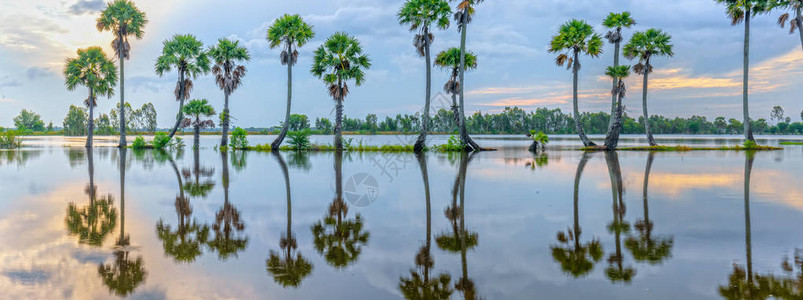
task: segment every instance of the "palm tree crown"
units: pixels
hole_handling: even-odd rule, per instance
[[[458,30],[462,31],[463,17],[465,14],[465,23],[470,23],[475,12],[475,6],[484,1],[485,0],[449,0],[450,2],[454,1],[458,2],[457,6],[457,10],[454,14],[454,19],[458,24]]]
[[[139,10],[132,1],[126,0],[116,0],[107,4],[107,8],[103,11],[97,21],[96,26],[99,31],[110,31],[114,33],[115,37],[111,44],[112,48],[115,49],[116,58],[129,59],[129,55],[130,47],[128,37],[133,36],[138,39],[142,38],[144,33],[143,28],[148,22],[145,13]]]
[[[436,56],[435,65],[443,69],[451,70],[451,75],[449,80],[444,87],[444,91],[454,94],[459,93],[459,83],[458,79],[460,66],[461,54],[460,48],[456,47],[451,48],[441,52]],[[465,56],[466,70],[472,70],[477,68],[478,64],[478,57],[473,53],[468,50]]]
[[[216,114],[214,108],[210,105],[206,99],[194,99],[187,103],[183,108],[183,112],[188,115],[195,117],[201,117],[203,116],[208,117],[212,116]]]
[[[299,48],[308,43],[315,35],[313,27],[308,24],[298,15],[289,15],[285,14],[284,16],[275,20],[273,24],[269,27],[267,34],[267,39],[271,48],[276,48],[285,43],[286,47],[281,54],[281,64],[286,66],[289,62],[292,66],[297,62],[298,52],[295,48]]]
[[[803,0],[777,0],[778,2],[774,3],[773,8],[777,8],[779,7],[786,10],[794,10],[799,12],[803,7]],[[783,29],[788,21],[790,28],[789,34],[793,34],[797,30],[799,30],[798,23],[795,18],[790,20],[791,15],[788,12],[780,15],[777,22]]]
[[[624,55],[629,59],[639,58],[639,63],[633,67],[633,71],[638,74],[651,73],[653,69],[649,59],[654,55],[659,56],[668,56],[670,57],[674,55],[673,48],[670,35],[658,29],[648,29],[647,31],[635,33],[629,42],[624,47]]]
[[[617,67],[611,66],[607,67],[606,70],[605,74],[613,78],[622,79],[626,78],[629,76],[630,72],[630,66],[626,65],[621,65],[623,66],[615,66]]]
[[[66,79],[65,83],[68,90],[74,90],[79,85],[84,86],[92,90],[92,93],[85,103],[88,106],[96,106],[94,95],[102,95],[110,97],[114,94],[114,86],[116,85],[118,78],[117,70],[114,64],[107,56],[100,47],[91,47],[86,49],[79,49],[77,52],[78,58],[67,59],[64,74]]]
[[[607,33],[606,36],[610,43],[614,44],[617,42],[621,41],[621,28],[629,28],[635,25],[636,21],[632,17],[630,12],[625,11],[621,13],[610,13],[608,17],[603,21],[603,26],[607,28],[612,30]]]
[[[355,38],[343,32],[339,32],[334,34],[322,45],[314,52],[314,63],[311,70],[312,74],[322,79],[325,83],[330,85],[329,92],[332,97],[342,101],[349,92],[347,82],[354,79],[356,86],[361,86],[365,80],[365,70],[371,67],[370,59],[364,54],[360,42]],[[337,83],[342,83],[342,88],[338,89]]]
[[[251,60],[247,49],[239,45],[239,41],[232,41],[228,39],[219,39],[218,44],[209,49],[208,55],[214,60],[215,64],[212,68],[212,72],[216,77],[216,83],[225,93],[230,93],[237,89],[241,84],[246,72],[245,66],[236,64],[239,62],[243,62]]]
[[[169,72],[174,68],[189,78],[185,79],[184,85],[186,93],[179,94],[180,85],[175,92],[177,101],[181,95],[185,99],[189,99],[189,92],[192,88],[192,83],[190,79],[208,73],[210,69],[210,60],[203,48],[203,43],[197,39],[194,35],[187,34],[185,35],[175,35],[172,39],[164,41],[162,54],[157,60],[155,66],[155,71],[159,76],[163,76],[165,72]]]
[[[718,3],[726,6],[726,14],[731,19],[732,25],[736,25],[744,21],[745,14],[749,9],[751,16],[751,18],[759,14],[768,13],[773,8],[773,4],[771,0],[714,0]]]
[[[413,32],[419,31],[414,40],[414,44],[420,56],[425,56],[425,51],[424,47],[427,42],[426,37],[428,37],[428,43],[432,43],[434,36],[429,32],[430,28],[433,24],[439,28],[444,30],[448,28],[450,24],[449,16],[451,13],[451,8],[445,0],[408,0],[402,7],[397,16],[400,24],[410,26],[409,30]]]
[[[567,54],[570,50],[579,53],[583,53],[597,58],[602,52],[602,40],[600,35],[594,32],[593,27],[586,22],[581,20],[574,19],[562,25],[559,30],[559,33],[552,38],[548,51],[552,53],[565,52],[558,55],[556,59],[556,64],[560,66],[566,65],[569,68],[575,67],[579,69],[580,64]]]

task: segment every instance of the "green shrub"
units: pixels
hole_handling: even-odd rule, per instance
[[[152,146],[156,149],[165,149],[170,143],[171,138],[166,134],[164,133],[157,133],[154,138],[152,142]]]
[[[236,150],[237,149],[247,149],[248,147],[247,132],[244,128],[237,127],[232,131],[231,140],[231,148]]]
[[[13,131],[8,131],[0,135],[0,149],[13,149],[21,147],[22,143],[21,139],[17,137],[15,132]]]
[[[752,149],[757,148],[758,145],[754,141],[750,140],[746,140],[743,144],[744,148],[748,149]]]
[[[447,144],[435,146],[435,150],[436,149],[443,152],[455,152],[464,151],[466,147],[462,142],[456,135],[451,135],[447,141]]]
[[[134,149],[145,149],[147,146],[147,144],[145,140],[142,136],[137,136],[133,142],[132,141],[131,147]]]
[[[308,150],[310,147],[310,130],[302,130],[300,131],[292,131],[288,133],[288,143],[291,145],[292,149],[299,151],[304,150]]]

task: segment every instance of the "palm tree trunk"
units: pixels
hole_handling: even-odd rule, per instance
[[[119,240],[123,241],[126,240],[125,235],[125,184],[126,162],[126,156],[127,150],[124,146],[120,148],[119,160],[120,178],[120,207],[121,211],[120,218],[120,235]]]
[[[271,150],[278,150],[280,147],[289,129],[289,124],[291,111],[292,91],[292,49],[290,44],[288,42],[287,51],[288,55],[287,70],[287,101],[285,118],[281,132],[271,144]]]
[[[224,90],[224,108],[223,112],[224,118],[222,126],[222,135],[220,147],[226,147],[228,144],[228,134],[230,122],[229,103],[229,92]]]
[[[579,136],[585,147],[597,146],[592,142],[590,141],[584,132],[583,127],[581,123],[579,110],[578,103],[578,75],[580,66],[578,61],[579,57],[579,51],[575,50],[574,52],[573,69],[573,103],[574,119],[577,132]]]
[[[749,77],[749,56],[750,34],[751,9],[747,7],[744,20],[745,25],[744,40],[744,62],[743,69],[744,67],[743,82],[743,103],[744,125],[744,132],[747,140],[755,142],[755,140],[752,133],[750,117],[749,116],[749,104],[748,100],[749,96],[749,85],[748,81]]]
[[[120,122],[120,139],[118,147],[123,148],[127,146],[126,137],[126,121],[125,116],[124,83],[124,64],[125,58],[124,58],[122,37],[118,37],[119,44],[118,51],[118,56],[120,60],[120,114],[119,118]]]
[[[414,146],[414,152],[419,153],[423,151],[426,145],[426,139],[429,128],[430,118],[429,114],[431,101],[431,60],[430,45],[429,32],[427,28],[423,30],[425,38],[425,45],[426,79],[426,90],[424,112],[423,111],[421,131],[419,136]]]
[[[643,199],[644,221],[646,232],[647,240],[650,240],[650,235],[652,227],[651,221],[649,219],[648,196],[649,177],[651,170],[655,155],[655,152],[650,152],[649,154],[644,176],[643,187]]]
[[[221,151],[222,165],[223,169],[222,170],[222,183],[224,190],[224,200],[225,206],[229,206],[229,172],[228,153]]]
[[[623,94],[620,90],[624,88],[623,82],[618,82],[619,87],[613,90],[618,100],[616,104],[614,112],[612,115],[613,124],[609,129],[604,142],[605,146],[607,150],[615,150],[618,146],[619,137],[622,129],[622,123],[623,109],[622,104],[623,98]]]
[[[178,83],[179,92],[178,99],[179,103],[179,107],[175,125],[172,129],[169,134],[169,138],[173,138],[181,123],[183,118],[183,108],[185,96],[185,75],[183,70],[179,70],[179,79]]]
[[[336,99],[335,98],[336,104],[336,122],[334,130],[334,140],[335,150],[339,151],[343,150],[342,139],[342,128],[343,106],[343,100],[342,93],[343,89],[341,81],[339,82],[338,87],[340,92],[340,96]]]
[[[468,18],[468,12],[464,11],[461,18],[461,24],[462,28],[461,33],[461,47],[460,72],[459,76],[460,81],[459,110],[459,120],[458,124],[459,128],[459,133],[462,141],[466,146],[466,150],[471,151],[480,151],[481,149],[470,137],[467,132],[464,105],[465,74],[466,64],[466,46]]]
[[[797,30],[799,34],[801,42],[801,48],[803,48],[803,3],[800,3],[796,9],[796,17],[794,21],[796,22],[797,26]]]
[[[748,286],[752,286],[753,277],[752,272],[752,256],[751,229],[750,206],[750,185],[753,162],[754,162],[754,153],[748,152],[746,154],[744,177],[744,196],[745,226],[746,257],[747,269],[747,276],[748,283],[752,283]]]
[[[617,28],[617,33],[619,36],[619,40],[615,43],[614,60],[614,68],[619,67],[619,62],[621,39],[621,28]],[[616,112],[617,104],[617,97],[615,93],[612,97],[612,105],[610,119],[608,127],[610,132],[612,129],[615,121],[614,116]],[[614,76],[613,81],[612,90],[615,90],[619,84],[619,78],[615,77]]]
[[[416,155],[422,175],[424,186],[426,206],[426,242],[425,247],[427,254],[426,256],[428,260],[430,258],[431,240],[431,199],[429,181],[428,176],[428,172],[426,162],[426,157],[421,153],[417,153]],[[429,282],[429,266],[427,262],[424,267],[424,282],[427,283]],[[424,291],[428,293],[428,288]]]
[[[574,185],[574,229],[575,245],[575,249],[579,249],[581,247],[580,242],[580,238],[581,230],[579,220],[579,185],[582,173],[589,159],[588,153],[584,153],[578,165],[575,176]]]
[[[89,180],[89,188],[88,190],[90,198],[90,206],[94,206],[95,195],[95,191],[96,191],[94,183],[94,161],[93,148],[92,147],[86,149],[87,160]]]
[[[647,106],[648,82],[648,78],[650,65],[649,62],[649,58],[647,58],[644,69],[643,82],[643,101],[642,105],[643,109],[643,115],[645,126],[645,131],[647,136],[648,142],[650,146],[658,146],[652,134],[650,124],[648,111]]]
[[[285,182],[286,195],[287,203],[287,227],[286,229],[288,242],[292,238],[291,227],[292,222],[291,203],[291,195],[289,178],[289,174],[287,166],[284,160],[281,156],[278,151],[272,151],[273,155],[277,160],[279,164],[283,174]],[[288,247],[289,252],[290,247]]]
[[[342,165],[343,151],[336,151],[334,155],[334,166],[336,177],[335,190],[336,188],[336,201],[343,201],[342,178]],[[340,218],[341,214],[338,211],[338,224],[340,224]],[[344,205],[346,204],[340,203]]]
[[[87,134],[86,147],[89,148],[93,147],[94,123],[94,110],[95,98],[93,89],[90,86],[89,91],[89,97],[88,101],[89,111],[89,118],[87,124]]]
[[[196,116],[196,119],[194,129],[194,144],[193,148],[195,149],[199,149],[200,129],[200,120],[199,116]]]

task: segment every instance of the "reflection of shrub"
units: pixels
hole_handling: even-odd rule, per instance
[[[246,130],[242,128],[238,127],[232,131],[231,142],[231,147],[234,149],[245,149],[248,147],[248,143],[247,136],[248,134]]]
[[[131,147],[134,149],[143,149],[147,147],[147,144],[145,140],[142,136],[137,136],[133,142],[132,143]]]
[[[1,135],[0,136],[0,149],[13,149],[18,148],[20,147],[22,143],[21,139],[17,137],[15,132],[11,131],[8,131]]]
[[[309,130],[302,130],[298,131],[293,131],[288,133],[288,143],[291,145],[292,149],[300,151],[301,150],[306,150],[310,148],[310,137],[309,139],[310,134]]]

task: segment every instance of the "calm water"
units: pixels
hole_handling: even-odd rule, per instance
[[[553,138],[553,148],[538,157],[526,151],[527,141],[516,137],[479,137],[479,143],[501,150],[467,156],[430,153],[420,157],[410,154],[319,154],[221,153],[214,151],[215,137],[204,137],[202,150],[170,154],[101,148],[86,153],[79,139],[39,138],[25,140],[32,147],[21,151],[0,151],[0,299],[84,299],[128,297],[134,299],[394,299],[420,295],[418,299],[708,299],[751,294],[759,299],[784,290],[799,294],[801,269],[795,254],[803,254],[803,146],[788,146],[784,151],[755,153],[725,152],[584,154],[563,149],[579,144],[569,136]],[[737,144],[739,137],[667,137],[658,141],[667,144]],[[399,143],[410,137],[383,136],[354,138],[371,143]],[[635,137],[626,137],[622,144],[644,143]],[[765,137],[762,143],[777,144],[779,138]],[[265,143],[269,137],[252,137],[252,142]],[[329,137],[314,137],[325,143]]]

